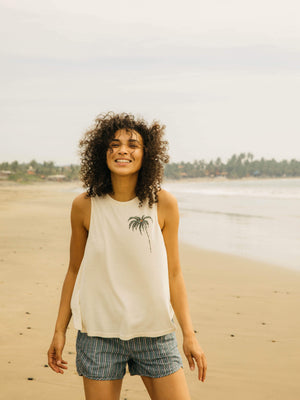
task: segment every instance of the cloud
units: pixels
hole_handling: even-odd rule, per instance
[[[0,0],[0,60],[2,71],[0,101],[3,112],[0,134],[11,137],[2,148],[2,157],[17,158],[12,140],[18,135],[19,151],[18,156],[35,157],[34,152],[39,152],[41,159],[73,160],[77,138],[99,112],[111,110],[139,113],[149,120],[157,118],[167,124],[171,151],[176,159],[204,158],[218,156],[230,156],[232,152],[257,150],[279,154],[295,154],[297,148],[295,136],[299,129],[298,113],[295,106],[299,103],[300,28],[298,21],[300,3],[292,0],[286,2],[221,0],[152,1],[147,3],[135,0],[102,2],[94,0],[83,2],[66,0],[42,2],[35,0]],[[186,136],[192,140],[193,145],[185,141]],[[279,139],[273,140],[271,135],[278,135]],[[65,143],[56,150],[57,143]]]

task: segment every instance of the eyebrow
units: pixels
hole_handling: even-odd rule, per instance
[[[141,143],[136,139],[128,139],[129,142],[136,142]],[[112,141],[116,141],[120,142],[120,140],[115,138],[113,139],[112,140]]]

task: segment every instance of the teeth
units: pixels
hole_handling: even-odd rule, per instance
[[[121,160],[116,160],[116,162],[124,163],[128,163],[131,161],[127,160],[123,160],[119,159]]]

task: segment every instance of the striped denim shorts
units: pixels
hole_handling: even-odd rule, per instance
[[[162,377],[173,373],[183,367],[182,359],[178,349],[175,331],[159,337],[138,337],[128,340],[123,340],[119,338],[107,338],[94,336],[90,336],[78,330],[76,342],[76,366],[78,374],[94,380],[109,380],[122,379],[126,372],[126,368],[127,362],[130,375],[137,375],[146,376],[154,378]]]

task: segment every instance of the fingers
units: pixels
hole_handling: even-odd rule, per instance
[[[203,381],[204,381],[206,377],[207,367],[207,363],[205,355],[204,354],[203,359],[204,370],[203,373]]]
[[[201,358],[200,357],[197,359],[196,360],[198,368],[198,379],[203,381],[203,366]]]
[[[193,370],[195,369],[195,364],[193,359],[191,355],[187,355],[187,357],[190,369]]]
[[[48,364],[53,371],[57,373],[61,372],[60,371],[57,365],[56,359],[55,356],[48,355]]]
[[[196,359],[198,370],[198,379],[204,382],[206,375],[207,365],[204,353],[202,356],[200,356],[197,358]]]
[[[184,339],[183,346],[183,350],[186,357],[188,361],[190,369],[193,370],[195,369],[195,365],[194,360],[196,361],[198,369],[198,379],[204,382],[205,378],[206,378],[207,364],[205,355],[196,338],[185,337]]]
[[[207,365],[205,361],[203,373],[203,377],[202,381],[204,382],[204,381],[206,377]]]
[[[189,365],[189,366],[192,371],[196,368],[195,367],[194,358],[196,362],[198,370],[198,379],[204,382],[206,376],[207,364],[206,359],[204,354],[198,355],[193,357],[192,354],[188,354],[186,355]]]
[[[56,373],[60,373],[63,374],[64,372],[63,370],[68,368],[66,364],[67,364],[67,361],[63,360],[59,361],[54,357],[50,357],[48,363],[52,370],[56,372]]]
[[[54,348],[50,348],[48,352],[48,364],[51,368],[51,369],[57,373],[61,373],[62,374],[64,373],[63,369],[68,369],[67,365],[66,365],[68,362],[62,359],[61,352],[59,354],[58,350],[57,353]]]
[[[64,373],[63,369],[68,369],[68,367],[64,364],[67,364],[67,361],[63,360],[59,361],[57,361],[57,365],[60,369],[59,368],[59,373],[63,373],[62,374]]]

